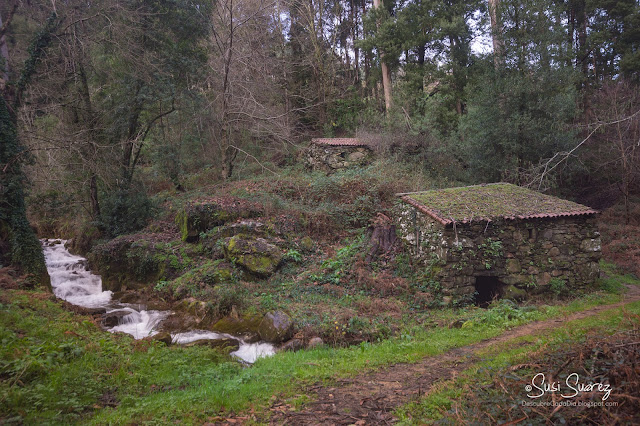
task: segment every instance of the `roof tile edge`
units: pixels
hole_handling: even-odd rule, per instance
[[[400,198],[405,202],[411,205],[417,209],[431,217],[443,225],[446,226],[454,222],[453,221],[441,217],[436,213],[421,203],[413,199],[408,195],[401,195]]]
[[[426,214],[440,223],[445,226],[451,225],[455,223],[469,224],[476,222],[490,222],[495,219],[514,220],[547,219],[551,219],[561,217],[570,217],[594,215],[599,214],[599,211],[591,208],[587,210],[575,212],[565,212],[550,214],[518,215],[519,216],[502,216],[494,218],[475,218],[459,221],[443,218],[423,204],[410,197],[411,194],[418,194],[426,191],[417,191],[419,192],[401,193],[397,193],[396,196],[400,197],[401,200],[411,205],[420,211]],[[473,185],[477,187],[481,185]]]

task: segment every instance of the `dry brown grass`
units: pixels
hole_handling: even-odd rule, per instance
[[[368,315],[375,315],[383,313],[393,316],[396,316],[402,312],[401,302],[392,298],[377,298],[374,297],[365,299],[356,302],[356,306],[359,314]]]
[[[539,356],[531,355],[525,364],[515,365],[492,374],[491,381],[480,388],[468,384],[464,390],[465,398],[464,403],[458,402],[445,415],[445,420],[456,424],[483,423],[488,419],[494,424],[525,424],[532,419],[537,424],[570,424],[591,425],[636,424],[640,421],[640,332],[637,328],[640,320],[637,315],[628,314],[626,319],[636,327],[632,330],[618,333],[611,336],[593,336],[583,343]],[[530,383],[533,376],[541,371],[546,374],[548,382],[560,383],[567,394],[574,392],[565,385],[568,375],[574,373],[578,375],[581,384],[602,383],[610,386],[611,392],[607,399],[603,400],[605,393],[596,387],[591,391],[582,391],[573,398],[566,399],[560,396],[563,392],[547,392],[540,400],[548,404],[570,402],[577,405],[523,407],[521,403],[528,400],[525,386]],[[605,400],[609,406],[590,406],[585,404],[604,404]]]
[[[0,268],[0,289],[11,289],[13,290],[21,288],[20,282],[23,280],[18,276],[18,272],[14,269],[9,267]]]
[[[630,207],[629,223],[626,223],[624,206],[620,204],[614,206],[604,211],[600,216],[599,221],[599,225],[602,236],[602,252],[605,259],[640,277],[640,200],[635,200]]]
[[[350,272],[350,281],[355,283],[357,287],[370,291],[383,297],[386,296],[404,294],[409,289],[409,284],[404,278],[395,276],[388,270],[382,270],[378,272],[373,272],[364,260],[359,259],[354,264]]]

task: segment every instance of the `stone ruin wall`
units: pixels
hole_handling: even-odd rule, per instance
[[[525,299],[529,294],[548,292],[553,278],[565,281],[567,289],[578,288],[594,282],[599,276],[599,260],[601,256],[601,246],[600,237],[594,217],[577,216],[571,217],[520,221],[504,220],[466,224],[456,224],[455,228],[446,227],[407,203],[398,203],[395,214],[399,235],[405,242],[414,258],[431,269],[433,278],[441,284],[445,295],[461,296],[474,294],[476,277],[481,276],[495,277],[504,284],[503,298]]]
[[[368,164],[373,160],[373,152],[368,146],[330,145],[325,145],[312,143],[305,153],[305,162],[308,167],[314,170],[319,170],[327,173],[355,166],[360,166]]]

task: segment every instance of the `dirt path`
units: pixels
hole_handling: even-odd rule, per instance
[[[429,393],[435,384],[453,378],[479,360],[475,354],[479,350],[523,336],[530,335],[553,328],[564,322],[589,317],[604,311],[617,308],[634,301],[640,300],[640,287],[629,286],[629,290],[625,295],[624,301],[616,304],[599,306],[558,319],[546,320],[523,325],[507,331],[499,336],[470,345],[454,349],[440,355],[426,358],[414,364],[397,364],[378,370],[347,379],[339,380],[333,387],[326,387],[322,385],[312,386],[306,390],[313,400],[302,411],[292,412],[276,401],[271,408],[274,414],[271,418],[271,424],[313,425],[322,424],[342,425],[389,424],[394,422],[393,409],[413,399]]]

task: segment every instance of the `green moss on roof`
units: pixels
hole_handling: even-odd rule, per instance
[[[407,194],[403,197],[406,201],[413,202],[425,212],[444,222],[456,221],[460,222],[501,218],[517,218],[548,217],[597,213],[589,207],[507,183],[496,183],[483,185],[436,190]]]

